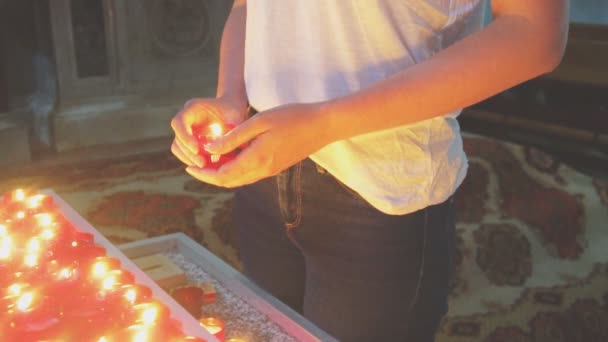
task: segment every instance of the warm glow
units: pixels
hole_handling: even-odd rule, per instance
[[[76,241],[72,241],[71,244],[72,247],[77,247],[78,246],[78,242]]]
[[[32,238],[32,239],[28,241],[27,248],[28,252],[32,253],[37,252],[41,250],[41,245],[39,240],[35,238]]]
[[[8,259],[11,255],[12,244],[12,240],[10,236],[5,236],[1,238],[0,239],[0,259]]]
[[[94,277],[99,278],[103,277],[104,276],[108,273],[109,269],[109,265],[105,262],[99,261],[93,265],[93,269],[92,272]]]
[[[8,287],[9,294],[14,295],[12,296],[16,296],[20,294],[21,294],[22,286],[23,285],[17,284],[13,284]]]
[[[38,265],[38,259],[39,255],[37,254],[27,254],[24,258],[24,262],[26,266],[30,267],[34,267]]]
[[[74,270],[70,268],[64,268],[59,271],[59,278],[62,279],[67,279],[71,278],[74,273]]]
[[[51,225],[52,225],[53,221],[53,219],[51,215],[47,213],[41,213],[43,214],[38,214],[34,216],[36,220],[38,225],[42,227],[46,228]]]
[[[217,334],[223,330],[223,323],[221,320],[214,318],[204,318],[199,320],[200,325],[206,329],[207,331],[213,335]]]
[[[18,298],[16,303],[18,311],[27,311],[30,307],[33,301],[33,293],[29,292],[22,295],[22,296]]]
[[[102,288],[106,290],[110,290],[113,289],[117,282],[116,279],[116,277],[112,275],[105,278],[102,283]]]
[[[133,337],[133,338],[132,342],[147,342],[148,340],[148,331],[144,330],[139,330]]]
[[[141,316],[141,320],[143,324],[148,325],[152,324],[156,321],[158,314],[158,309],[154,307],[150,307],[152,308],[148,308],[143,311]]]
[[[45,228],[41,233],[40,235],[43,239],[47,240],[51,240],[54,238],[55,234],[53,230],[49,228]]]
[[[41,204],[45,197],[45,195],[40,194],[27,198],[26,205],[29,209],[33,209],[38,208]]]
[[[97,342],[108,342],[107,338],[106,337],[102,337],[98,339]]]
[[[25,212],[21,211],[19,211],[18,213],[17,211],[16,217],[17,219],[21,219],[25,218]]]
[[[137,293],[135,289],[130,289],[125,292],[124,296],[129,303],[134,304],[137,298]]]
[[[0,237],[2,237],[8,235],[8,230],[6,226],[1,224],[0,225]]]
[[[13,199],[16,201],[23,201],[25,198],[25,194],[24,190],[20,189],[16,189],[14,193]]]
[[[222,135],[223,131],[221,124],[217,123],[212,123],[214,124],[209,125],[209,127],[211,134],[212,137],[219,137]]]

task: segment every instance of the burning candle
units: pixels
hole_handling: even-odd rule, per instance
[[[13,247],[13,242],[11,236],[4,236],[0,237],[0,260],[7,260],[11,258]]]
[[[12,193],[11,198],[14,201],[19,202],[23,201],[26,197],[25,191],[22,189],[17,189]]]
[[[200,325],[204,327],[209,333],[216,337],[219,341],[223,342],[225,334],[224,327],[224,322],[218,318],[210,317],[200,318],[199,321]]]
[[[118,259],[109,257],[99,257],[94,259],[91,269],[91,276],[98,279],[102,278],[108,274],[112,270],[119,268],[120,262]]]
[[[222,165],[235,157],[238,151],[233,151],[223,155],[219,155],[211,154],[205,150],[205,145],[217,139],[222,136],[227,132],[234,128],[234,126],[226,124],[224,125],[218,122],[214,122],[205,127],[202,125],[193,125],[192,130],[193,136],[199,141],[199,155],[205,158],[205,168],[217,169]]]
[[[123,298],[130,304],[133,305],[142,300],[148,299],[152,296],[152,292],[150,288],[140,285],[134,284],[136,285],[125,285],[121,288],[123,292],[122,293]]]

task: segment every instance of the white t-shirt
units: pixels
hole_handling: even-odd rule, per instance
[[[247,0],[247,13],[245,61],[245,83],[250,104],[259,111],[290,103],[310,103],[336,98],[369,86],[407,67],[424,60],[472,32],[482,28],[484,0]],[[312,159],[382,212],[395,215],[409,213],[444,201],[453,194],[464,178],[467,170],[467,162],[456,117],[460,111],[413,124],[366,134],[333,143],[310,155]],[[371,111],[368,115],[384,115]]]

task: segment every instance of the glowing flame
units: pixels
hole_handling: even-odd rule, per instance
[[[16,217],[17,219],[21,219],[25,218],[25,212],[21,211],[20,211],[16,213]]]
[[[107,338],[106,337],[102,337],[98,339],[97,342],[108,342]]]
[[[209,129],[212,137],[216,138],[221,136],[223,134],[223,130],[221,124],[217,123],[214,123],[209,125]]]
[[[64,268],[60,270],[58,274],[60,279],[68,279],[72,277],[75,272],[74,269],[68,268]]]
[[[54,238],[55,234],[55,233],[52,229],[48,228],[44,228],[46,229],[43,229],[40,235],[44,240],[51,240]]]
[[[16,305],[18,310],[21,311],[27,311],[30,307],[32,305],[33,301],[34,298],[33,293],[29,292],[24,294],[17,299]]]
[[[37,254],[27,254],[24,258],[24,262],[26,266],[30,267],[34,267],[38,265],[38,261],[39,255]]]
[[[29,209],[35,209],[39,207],[44,199],[45,199],[45,195],[40,194],[27,198],[26,205]]]
[[[12,242],[12,238],[9,236],[5,236],[1,238],[0,239],[0,259],[7,259],[11,256]]]
[[[51,215],[47,213],[41,213],[43,214],[38,214],[34,216],[36,220],[38,225],[42,227],[47,228],[53,224],[53,219]]]
[[[107,276],[102,282],[102,288],[106,290],[110,290],[113,289],[117,282],[115,276]]]
[[[150,307],[152,308],[148,308],[143,311],[141,316],[141,320],[143,324],[148,325],[152,324],[156,321],[158,314],[158,309],[154,307]]]
[[[41,245],[39,240],[35,238],[33,238],[28,242],[27,247],[28,252],[32,253],[37,252],[41,250]]]
[[[14,191],[13,198],[16,201],[23,201],[25,198],[25,193],[23,189],[17,189]]]
[[[130,289],[125,292],[124,296],[129,303],[134,304],[137,298],[137,292],[134,290],[136,289]]]
[[[108,273],[109,269],[109,267],[107,263],[101,261],[97,261],[93,266],[92,272],[94,277],[99,278],[103,277],[104,276]]]
[[[16,296],[20,294],[21,294],[22,286],[23,285],[17,284],[13,284],[8,287],[8,291],[10,295]]]
[[[148,331],[144,330],[140,330],[142,331],[138,331],[133,337],[133,342],[147,342],[148,340]]]

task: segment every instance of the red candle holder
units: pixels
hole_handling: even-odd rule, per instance
[[[171,296],[194,317],[200,317],[203,304],[204,304],[204,297],[205,293],[203,289],[196,286],[188,285],[178,287],[171,290]]]
[[[238,153],[240,152],[239,149],[232,151],[226,154],[216,155],[211,154],[205,149],[205,145],[210,143],[223,136],[228,132],[232,130],[235,126],[228,124],[223,124],[218,122],[214,122],[206,126],[202,125],[192,125],[192,131],[193,135],[197,140],[199,144],[199,150],[198,154],[206,159],[204,168],[217,169],[224,164],[235,158]]]

